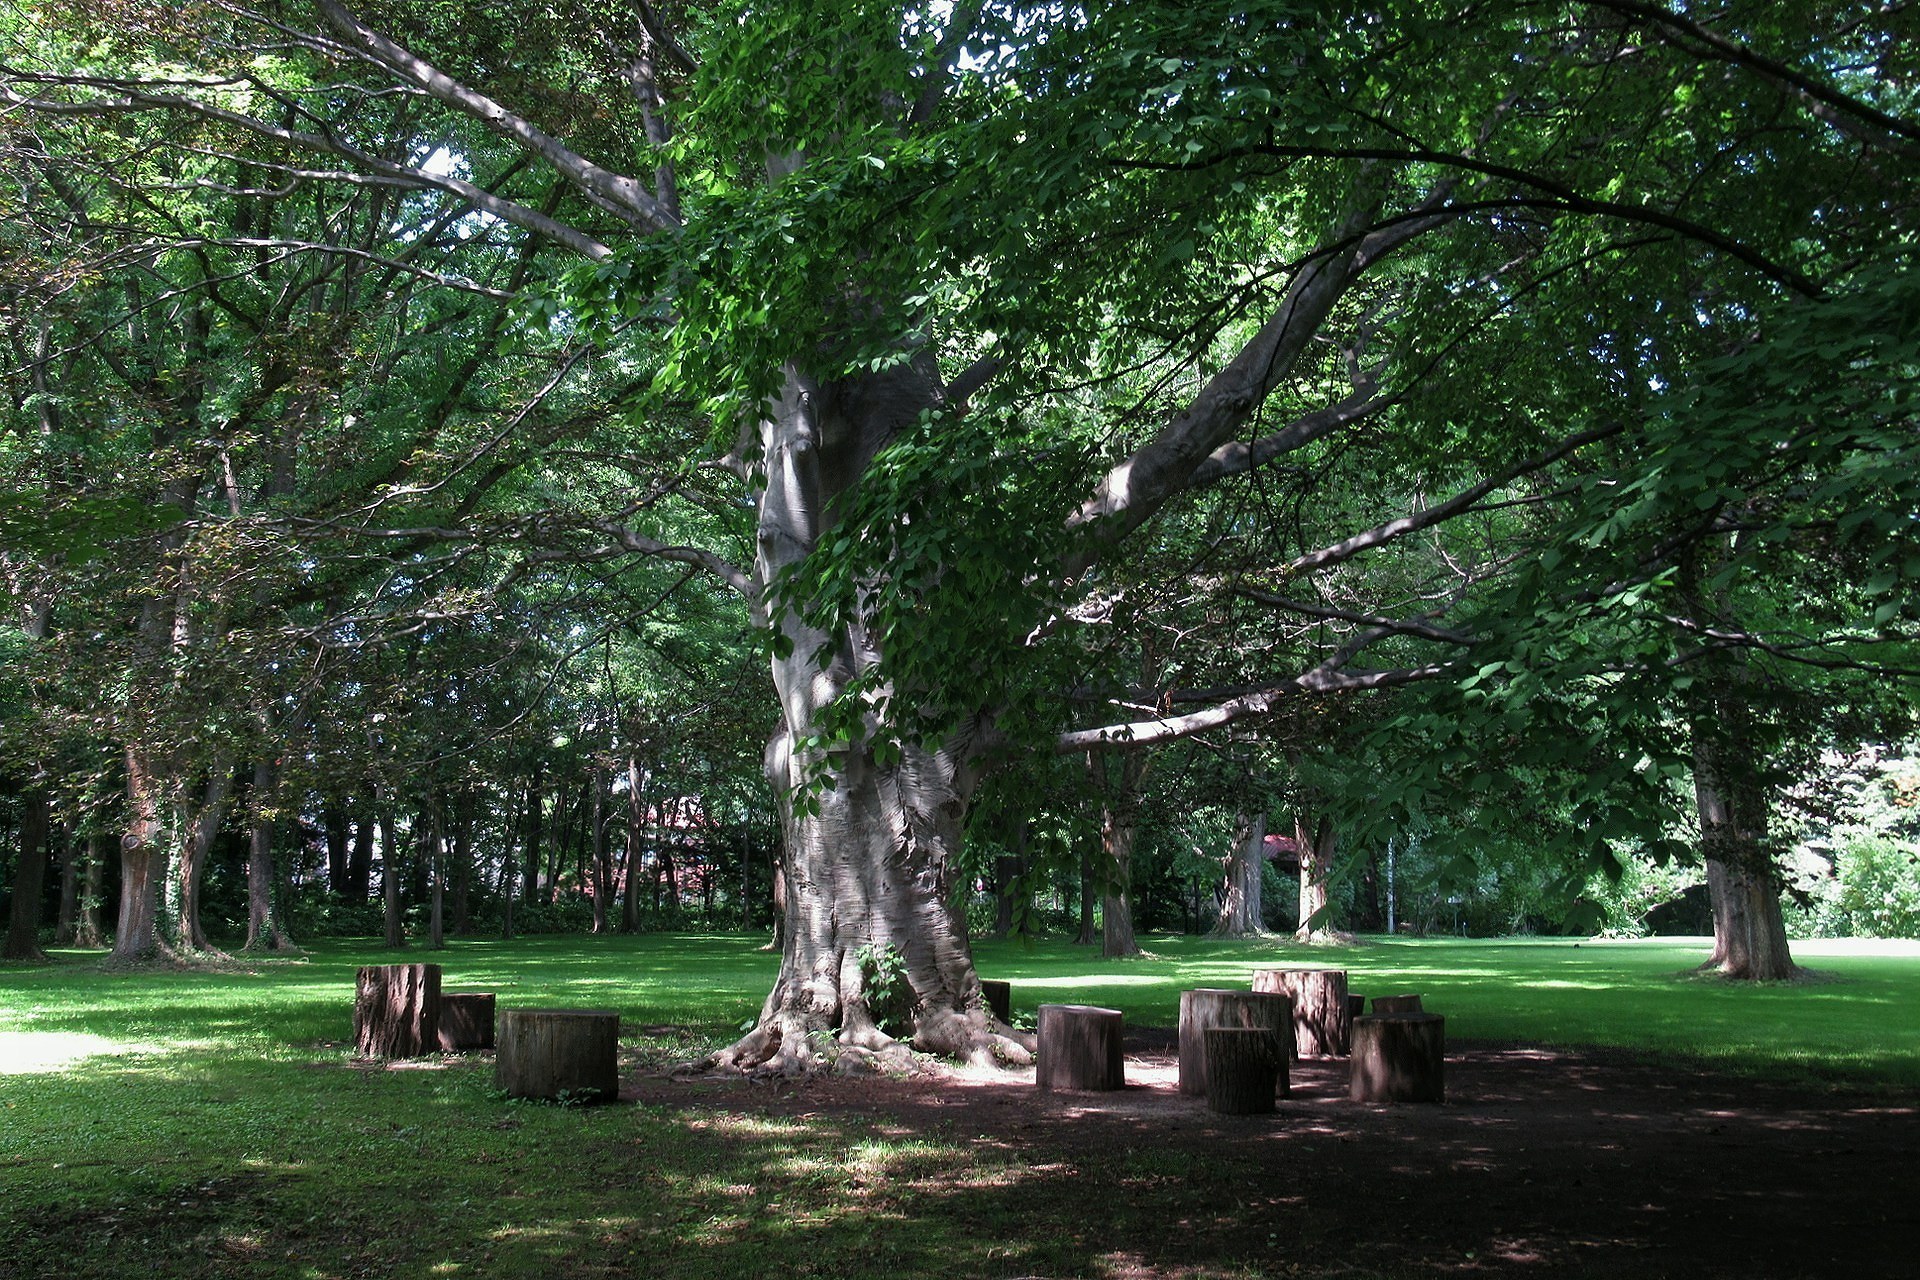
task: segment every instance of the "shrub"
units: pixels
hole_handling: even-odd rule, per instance
[[[1890,839],[1864,835],[1853,837],[1843,844],[1837,861],[1840,884],[1839,903],[1855,935],[1886,938],[1920,938],[1920,848]]]

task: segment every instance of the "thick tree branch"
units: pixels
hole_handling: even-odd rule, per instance
[[[1216,706],[1179,716],[1164,716],[1063,733],[1055,739],[1056,754],[1070,754],[1089,751],[1125,750],[1182,738],[1245,719],[1273,714],[1294,699],[1308,695],[1357,692],[1394,687],[1445,674],[1452,669],[1448,664],[1432,664],[1421,667],[1348,672],[1324,663],[1290,681],[1233,698]]]
[[[1198,470],[1215,451],[1238,434],[1292,368],[1353,282],[1382,257],[1445,219],[1430,209],[1367,231],[1376,209],[1370,208],[1354,218],[1329,249],[1312,256],[1299,268],[1275,312],[1226,366],[1150,440],[1103,477],[1095,491],[1068,521],[1069,528],[1085,531],[1081,544],[1068,561],[1069,572],[1075,575],[1159,511],[1176,494],[1188,488]],[[1437,207],[1443,193],[1428,203]]]
[[[1311,146],[1269,140],[1226,149],[1184,161],[1144,160],[1113,156],[1108,162],[1118,168],[1165,171],[1200,170],[1256,155],[1280,159],[1345,159],[1408,163],[1429,163],[1501,180],[1543,194],[1549,200],[1527,202],[1534,206],[1614,218],[1622,221],[1659,227],[1714,248],[1756,270],[1766,277],[1805,296],[1819,298],[1826,294],[1819,282],[1724,233],[1690,219],[1659,209],[1586,195],[1557,180],[1529,170],[1468,155],[1437,150],[1410,138],[1408,146]]]
[[[540,157],[582,191],[588,193],[638,229],[650,231],[677,230],[681,220],[633,178],[607,170],[575,152],[499,102],[455,80],[395,42],[367,26],[336,0],[315,0],[320,12],[338,36],[375,59],[392,73],[437,100],[476,119],[494,131]]]
[[[1345,427],[1370,417],[1394,403],[1393,397],[1376,395],[1376,382],[1368,378],[1348,397],[1337,404],[1306,414],[1279,431],[1251,442],[1233,441],[1220,446],[1196,468],[1188,483],[1189,488],[1198,488],[1266,466],[1278,458]]]
[[[1542,469],[1585,446],[1623,432],[1624,424],[1611,424],[1575,434],[1552,449],[1526,459],[1477,483],[1446,501],[1383,524],[1290,561],[1277,571],[1279,577],[1295,577],[1352,559],[1364,551],[1380,546],[1407,534],[1438,525],[1470,509],[1490,493],[1520,477]]]
[[[113,96],[81,102],[24,97],[5,84],[0,84],[0,107],[57,115],[111,116],[150,111],[184,113],[307,150],[346,159],[369,176],[389,179],[392,185],[418,190],[440,190],[464,200],[475,209],[566,246],[596,261],[611,257],[611,250],[593,237],[519,203],[494,195],[475,183],[454,176],[434,174],[387,160],[330,135],[290,129],[175,93],[157,91],[141,82],[74,76],[45,76],[0,66],[0,73],[23,83],[44,83],[82,87]]]
[[[1750,46],[1710,29],[1694,19],[1651,0],[1587,0],[1592,6],[1659,27],[1670,43],[1691,52],[1745,68],[1766,83],[1801,102],[1817,118],[1856,139],[1891,150],[1909,158],[1920,157],[1920,124],[1891,115],[1794,67],[1761,54]]]
[[[1469,647],[1478,640],[1470,634],[1433,625],[1433,619],[1443,615],[1435,612],[1408,619],[1393,619],[1377,615],[1344,610],[1314,602],[1296,600],[1252,587],[1241,586],[1233,589],[1234,594],[1278,610],[1318,619],[1349,622],[1376,630]]]

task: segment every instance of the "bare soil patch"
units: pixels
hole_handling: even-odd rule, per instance
[[[1292,1094],[1272,1117],[1220,1117],[1177,1090],[1177,1059],[1171,1031],[1129,1033],[1126,1090],[1108,1094],[1047,1094],[1032,1087],[1032,1072],[943,1072],[908,1079],[678,1080],[653,1074],[629,1079],[623,1098],[676,1108],[832,1119],[861,1117],[900,1135],[972,1143],[1026,1167],[1014,1188],[1035,1231],[1078,1216],[1107,1273],[1145,1277],[1230,1274],[1356,1276],[1910,1277],[1920,1273],[1912,1235],[1920,1215],[1920,1095],[1720,1076],[1604,1050],[1573,1051],[1514,1044],[1449,1043],[1445,1105],[1388,1107],[1349,1103],[1344,1059],[1294,1063]]]

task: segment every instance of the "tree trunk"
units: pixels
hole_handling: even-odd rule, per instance
[[[1235,845],[1226,862],[1221,890],[1219,913],[1211,932],[1215,937],[1246,937],[1264,935],[1261,898],[1267,815],[1262,811],[1249,816],[1243,813],[1237,823]]]
[[[1132,915],[1131,862],[1141,790],[1148,768],[1149,758],[1144,751],[1130,751],[1122,754],[1118,783],[1102,812],[1102,846],[1105,865],[1102,899],[1102,953],[1104,958],[1123,958],[1142,954],[1136,939]]]
[[[1095,924],[1094,893],[1095,856],[1091,844],[1082,844],[1080,861],[1078,891],[1078,910],[1079,928],[1074,941],[1076,945],[1091,946],[1097,941]]]
[[[243,951],[284,951],[293,949],[293,944],[283,930],[277,905],[272,804],[277,783],[273,763],[263,758],[254,764],[249,805],[249,853],[247,873],[249,899],[247,932]]]
[[[1737,980],[1772,981],[1790,978],[1797,972],[1790,954],[1781,905],[1782,881],[1770,833],[1771,784],[1766,775],[1766,749],[1754,711],[1759,675],[1740,652],[1717,650],[1697,654],[1688,707],[1697,811],[1714,925],[1714,951],[1704,966]],[[1682,563],[1681,589],[1695,618],[1738,629],[1726,599],[1706,587],[1703,580],[1714,564],[1723,563],[1724,550],[1708,545]]]
[[[48,958],[38,942],[51,819],[50,800],[43,789],[34,785],[23,793],[19,837],[19,858],[13,885],[9,925],[4,945],[0,947],[0,959],[42,962]]]
[[[621,932],[631,934],[639,931],[639,874],[641,867],[641,850],[644,838],[645,798],[644,784],[646,775],[640,766],[637,755],[629,755],[627,765],[629,792],[626,820],[626,846],[623,854]]]
[[[347,876],[347,895],[355,906],[365,905],[371,893],[374,822],[373,815],[369,812],[362,815],[355,823]]]
[[[201,909],[201,900],[208,857],[225,818],[232,791],[233,762],[224,756],[215,757],[197,812],[189,812],[184,805],[179,806],[180,822],[184,835],[180,855],[175,865],[176,945],[184,951],[217,954],[204,932]]]
[[[55,945],[61,947],[71,946],[76,932],[80,872],[77,837],[70,831],[61,832],[59,847],[60,886],[54,938]]]
[[[445,865],[445,842],[442,819],[447,806],[446,798],[443,794],[437,800],[431,816],[425,815],[423,846],[426,856],[430,890],[429,949],[440,950],[445,948],[444,909]]]
[[[401,881],[400,843],[394,816],[389,813],[380,816],[382,863],[382,885],[384,941],[388,948],[404,948],[406,944],[400,891]]]
[[[538,900],[541,865],[541,845],[545,811],[545,806],[542,788],[543,762],[535,758],[527,792],[525,816],[527,837],[523,850],[524,870],[521,897],[523,903],[533,903]]]
[[[1329,940],[1334,934],[1331,924],[1328,885],[1337,846],[1337,834],[1329,817],[1322,815],[1310,835],[1302,818],[1295,817],[1295,839],[1300,859],[1298,924],[1294,936],[1297,942],[1306,943]]]
[[[333,894],[344,899],[348,895],[350,883],[348,823],[344,806],[338,799],[330,799],[321,812],[327,853],[328,887]]]
[[[1027,881],[1030,863],[1031,820],[1022,820],[1017,825],[1013,853],[997,857],[995,864],[995,901],[996,907],[995,936],[1001,938],[1014,934],[1025,936],[1032,932],[1031,911],[1031,891]]]
[[[470,909],[473,868],[472,842],[476,799],[474,791],[464,791],[457,802],[451,850],[453,890],[452,931],[462,937],[471,931]]]
[[[74,937],[74,945],[87,948],[97,948],[105,945],[105,933],[102,917],[102,902],[106,855],[104,838],[97,833],[89,833],[83,886]]]
[[[1025,1061],[1030,1051],[992,1022],[985,1008],[955,890],[963,824],[977,781],[971,762],[982,725],[968,720],[939,743],[889,743],[885,757],[875,756],[877,725],[868,719],[854,741],[803,750],[837,696],[878,662],[885,640],[855,619],[836,632],[814,627],[790,610],[776,620],[782,634],[771,668],[784,721],[766,752],[767,771],[782,812],[787,899],[781,968],[754,1031],[717,1057],[724,1064],[791,1070],[815,1069],[814,1035],[831,1032],[843,1046],[879,1050],[893,1043],[874,1023],[858,952],[865,946],[896,952],[916,999],[911,1040],[916,1048],[986,1063],[998,1053]],[[867,468],[878,449],[940,399],[932,361],[918,356],[886,371],[839,384],[817,384],[791,371],[776,410],[761,424],[756,583],[771,583],[808,554],[835,519],[835,502]]]
[[[126,755],[129,821],[121,841],[122,861],[120,908],[110,963],[119,964],[174,957],[171,948],[162,940],[158,926],[160,885],[166,873],[166,852],[160,841],[163,784],[145,753],[137,747],[128,747]]]
[[[1695,787],[1714,928],[1714,951],[1704,966],[1738,980],[1767,981],[1788,979],[1797,971],[1790,954],[1781,905],[1782,881],[1766,840],[1769,817],[1765,786],[1750,774],[1735,776],[1717,747],[1701,739],[1695,746]]]
[[[608,904],[612,891],[613,873],[605,831],[605,811],[606,789],[600,769],[596,765],[591,772],[591,827],[590,834],[592,889],[592,932],[597,935],[607,932],[609,923]]]

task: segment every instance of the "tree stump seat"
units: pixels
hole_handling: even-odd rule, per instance
[[[440,998],[440,1010],[438,1022],[438,1043],[441,1052],[468,1052],[493,1048],[495,1044],[495,995],[491,993],[443,993]]]
[[[1320,968],[1281,969],[1273,968],[1254,971],[1252,985],[1255,992],[1285,993],[1292,998],[1292,1029],[1293,1057],[1302,1058],[1345,1056],[1349,1052],[1353,1012],[1350,1007],[1347,970]]]
[[[990,1013],[1003,1023],[1011,1024],[1011,991],[1010,982],[1003,980],[982,979],[981,984],[984,1002]]]
[[[374,965],[358,969],[354,1009],[355,1051],[364,1058],[412,1058],[439,1051],[441,966],[432,964]]]
[[[502,1010],[497,1023],[496,1083],[509,1097],[582,1103],[615,1101],[618,1094],[618,1050],[619,1014],[611,1010]]]
[[[1202,988],[1182,992],[1178,1034],[1179,1052],[1179,1089],[1184,1095],[1207,1095],[1210,1065],[1204,1035],[1207,1029],[1219,1027],[1261,1030],[1273,1034],[1282,1044],[1291,1045],[1293,1038],[1293,999],[1284,993]],[[1279,1079],[1280,1092],[1285,1093],[1290,1086],[1283,1062]]]
[[[1422,997],[1418,994],[1408,994],[1373,997],[1372,1012],[1376,1015],[1415,1013],[1423,1012]]]
[[[1366,1010],[1366,999],[1364,995],[1350,992],[1347,999],[1349,1021],[1365,1014]]]
[[[1208,1109],[1221,1114],[1269,1114],[1275,1111],[1275,1093],[1284,1091],[1290,1048],[1290,1031],[1282,1028],[1209,1026],[1203,1029],[1202,1040],[1206,1071],[1205,1091]]]
[[[1440,1103],[1444,1101],[1444,1016],[1435,1014],[1413,1012],[1364,1016],[1354,1020],[1349,1093],[1351,1101],[1378,1102]]]
[[[1043,1004],[1038,1007],[1037,1028],[1036,1085],[1043,1090],[1111,1091],[1125,1087],[1122,1051],[1123,1017],[1121,1011],[1092,1006]]]

